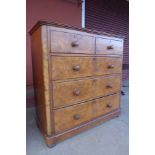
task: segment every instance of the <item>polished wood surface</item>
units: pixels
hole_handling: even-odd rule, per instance
[[[32,58],[33,70],[34,86],[36,102],[36,105],[37,119],[40,124],[40,126],[45,133],[47,133],[47,135],[51,135],[52,130],[51,127],[50,105],[49,96],[49,84],[48,63],[46,60],[48,56],[47,53],[46,27],[44,26],[35,31],[32,36]],[[44,41],[44,45],[43,43]]]
[[[51,26],[51,24],[44,23],[33,28],[31,32],[32,38],[32,56],[33,62],[34,84],[36,100],[36,108],[38,125],[43,135],[48,146],[53,146],[57,143],[65,139],[103,122],[119,115],[120,111],[120,95],[121,85],[122,63],[123,39],[113,36],[105,35],[101,35],[101,33],[95,32],[89,32],[85,30],[71,29],[68,27],[62,27],[57,25]]]
[[[104,77],[106,76],[99,78],[95,78],[94,81],[94,93],[93,95],[95,99],[95,96],[98,97],[100,97],[115,93],[120,91],[121,89],[121,79],[120,75],[116,75],[118,76],[108,76]]]
[[[73,78],[89,76],[93,75],[93,71],[94,67],[93,64],[93,58],[87,57],[81,58],[83,57],[65,57],[53,56],[50,61],[52,68],[51,74],[51,78],[54,80],[62,79]],[[78,67],[78,69],[74,69],[77,67]]]
[[[119,107],[119,94],[114,95],[104,98],[96,99],[97,100],[90,101],[75,105],[69,107],[56,110],[54,110],[55,124],[55,129],[56,133],[59,132],[61,132],[74,127],[75,126],[85,122],[91,119],[109,112]],[[112,106],[109,106],[110,105]]]
[[[123,53],[123,41],[118,41],[110,39],[108,39],[97,37],[96,40],[96,54],[115,54],[122,55]]]
[[[65,53],[87,53],[94,54],[95,44],[95,38],[90,36],[81,35],[72,33],[61,32],[55,31],[51,31],[51,52],[55,52],[60,53],[58,52]]]
[[[52,147],[56,144],[68,138],[80,133],[96,126],[101,124],[102,123],[111,119],[119,116],[120,114],[120,109],[117,109],[113,111],[104,115],[98,117],[88,121],[75,127],[65,131],[61,133],[56,134],[51,136],[48,136],[44,135],[45,141],[48,147]]]
[[[53,82],[53,93],[54,107],[62,107],[68,105],[70,105],[74,103],[80,102],[81,100],[85,100],[93,97],[93,81],[92,79],[88,79],[86,80],[78,80],[74,81],[60,82]]]
[[[53,82],[53,95],[54,107],[57,108],[62,107],[80,102],[84,100],[92,99],[98,97],[104,96],[120,91],[120,82],[121,84],[120,76],[108,76],[106,77],[89,78],[78,80],[72,80],[64,82]]]
[[[109,57],[82,57],[68,56],[63,57],[59,56],[52,56],[50,60],[50,61],[52,68],[51,75],[51,79],[55,80],[71,78],[83,77],[99,75],[112,74],[117,73],[121,73],[122,69],[122,65],[121,64],[122,60],[121,58]]]
[[[95,75],[104,75],[108,74],[121,73],[122,71],[122,58],[108,57],[96,57],[95,60]]]

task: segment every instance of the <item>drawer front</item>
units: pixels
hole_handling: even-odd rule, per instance
[[[103,75],[117,73],[121,73],[122,67],[122,58],[103,57],[72,57],[74,56],[66,57],[52,56],[50,61],[52,70],[50,74],[51,74],[51,78],[54,80],[66,79],[70,78],[74,78],[90,76],[99,75]]]
[[[122,58],[118,58],[106,57],[97,57],[95,60],[95,68],[96,66],[95,70],[95,74],[98,75],[112,74],[117,73],[121,73],[122,71]]]
[[[78,34],[69,33],[65,32],[51,31],[51,50],[52,52],[63,53],[84,53],[91,54],[95,53],[95,39],[94,37]]]
[[[116,94],[102,98],[94,100],[96,101],[94,103],[93,101],[92,108],[92,117],[94,118],[100,116],[104,114],[106,114],[114,110],[119,108],[120,106],[120,94]]]
[[[107,97],[98,99],[91,101],[86,102],[72,106],[65,108],[59,109],[54,111],[55,123],[55,129],[56,133],[58,133],[67,130],[76,126],[82,123],[94,118],[112,111],[113,110],[119,108],[119,98],[120,98],[119,94],[115,94]]]
[[[93,62],[93,58],[87,57],[63,57],[53,56],[50,61],[51,63],[52,69],[51,76],[53,80],[64,79],[71,78],[82,77],[89,76],[93,75],[94,69]]]
[[[86,100],[90,99],[107,95],[120,91],[120,76],[115,76],[111,77],[95,78],[79,80],[73,81],[75,80],[64,82],[53,82],[53,93],[54,107],[57,108],[64,107],[64,106],[73,104]]]
[[[94,86],[95,90],[94,97],[96,96],[98,97],[108,95],[113,93],[118,92],[121,90],[121,76],[109,76],[107,77],[99,78],[95,80],[95,88]]]
[[[96,39],[96,54],[115,54],[122,55],[123,53],[123,41],[118,41],[109,39],[97,38]]]
[[[78,102],[84,100],[88,99],[92,97],[94,92],[93,89],[93,80],[77,80],[77,81],[59,82],[53,82],[53,93],[54,107],[62,107],[64,106],[73,104]]]

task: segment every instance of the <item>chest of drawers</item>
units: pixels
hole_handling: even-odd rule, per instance
[[[76,134],[81,132],[119,115],[120,113],[120,101],[121,79],[122,65],[123,43],[123,39],[120,37],[84,29],[84,30],[54,23],[42,22],[38,22],[32,29],[30,32],[32,41],[32,57],[33,69],[34,85],[36,101],[36,117],[37,123],[45,139],[45,141],[48,146],[53,146],[57,143]]]

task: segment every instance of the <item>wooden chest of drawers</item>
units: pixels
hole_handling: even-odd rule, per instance
[[[123,38],[88,30],[83,30],[63,25],[45,22],[38,22],[32,29],[30,33],[32,36],[32,58],[33,62],[34,84],[36,100],[36,106],[37,122],[48,146],[52,146],[59,142],[80,132],[97,125],[103,122],[119,115],[120,113],[120,101],[121,79],[122,65],[123,43]]]

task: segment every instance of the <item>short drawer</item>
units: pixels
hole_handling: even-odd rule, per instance
[[[95,38],[90,36],[78,34],[70,33],[66,32],[52,31],[51,32],[51,52],[64,53],[84,53],[91,54],[95,53]]]
[[[52,56],[50,62],[52,70],[50,71],[51,79],[54,80],[59,80],[73,78],[85,77],[97,75],[104,75],[108,74],[121,73],[122,69],[122,58],[106,57],[84,57],[66,56]]]
[[[110,39],[98,38],[100,37],[96,38],[96,54],[115,54],[122,55],[123,53],[123,41],[119,41]]]
[[[54,111],[55,125],[55,129],[56,133],[58,133],[67,130],[76,126],[92,119],[99,116],[103,115],[116,109],[119,108],[119,102],[120,96],[119,94],[115,94],[107,97],[94,100],[86,102],[68,107],[60,109]]]
[[[66,57],[52,56],[51,61],[52,70],[51,72],[51,76],[53,80],[63,79],[72,78],[83,77],[88,76],[92,76],[94,73],[94,69],[93,58],[91,57],[76,57],[68,56]]]
[[[77,103],[85,100],[92,99],[98,97],[104,96],[120,91],[121,80],[120,76],[106,76],[108,77],[90,78],[78,80],[72,80],[64,82],[53,82],[53,98],[54,108],[58,108]]]
[[[121,91],[121,76],[117,75],[119,76],[109,76],[98,78],[95,79],[95,87],[94,85],[95,90],[93,96],[96,97],[96,96],[99,97],[104,96],[117,92]]]
[[[121,73],[122,71],[122,58],[110,57],[96,57],[94,61],[95,61],[95,75],[103,75],[110,74]]]

